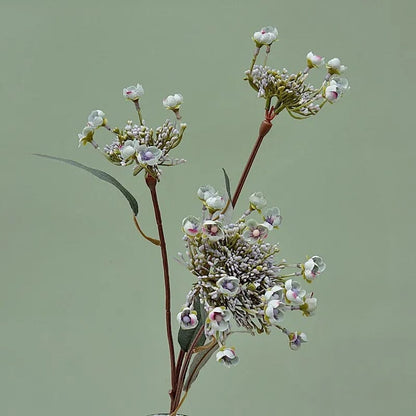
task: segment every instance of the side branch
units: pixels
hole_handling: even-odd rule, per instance
[[[236,190],[232,199],[232,206],[235,207],[249,173],[258,151],[266,134],[269,132],[272,126],[271,120],[273,117],[268,116],[268,112],[266,112],[266,118],[262,122],[260,126],[259,133],[257,140],[242,174],[238,184]],[[274,110],[272,106],[272,110]]]

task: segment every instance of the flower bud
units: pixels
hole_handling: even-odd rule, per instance
[[[333,59],[329,60],[326,66],[329,74],[333,75],[336,74],[340,75],[342,73],[346,71],[347,67],[343,65],[341,65],[341,62],[339,58],[331,58]]]
[[[308,68],[313,68],[318,67],[324,63],[324,58],[318,55],[316,55],[311,51],[306,55],[307,63]]]

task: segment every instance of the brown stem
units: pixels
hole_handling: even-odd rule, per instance
[[[170,279],[166,244],[163,228],[161,215],[156,190],[157,180],[147,173],[146,178],[146,183],[149,188],[151,194],[153,205],[159,236],[162,260],[164,275],[165,297],[165,309],[166,329],[170,356],[171,376],[171,383],[172,389],[169,393],[171,397],[171,404],[174,398],[173,392],[173,388],[176,384],[175,379],[176,370],[175,365],[175,354],[172,334],[171,313]]]
[[[233,197],[232,200],[232,206],[235,207],[237,203],[240,194],[244,185],[253,163],[255,158],[264,138],[271,128],[272,124],[267,118],[261,122],[259,130],[259,135],[242,174]]]
[[[181,369],[180,370],[180,374],[178,374],[177,382],[176,387],[176,393],[175,398],[171,407],[171,412],[177,408],[180,401],[182,391],[185,380],[186,375],[192,356],[194,352],[194,349],[199,339],[203,333],[205,326],[206,325],[202,325],[195,337],[185,356],[185,360]],[[179,373],[179,367],[177,372]]]

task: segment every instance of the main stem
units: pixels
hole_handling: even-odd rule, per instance
[[[171,313],[171,306],[170,283],[168,260],[166,244],[163,228],[161,215],[156,190],[157,180],[147,173],[146,178],[146,183],[150,190],[159,236],[164,276],[165,296],[165,311],[166,329],[170,356],[171,376],[171,383],[172,389],[169,393],[171,398],[171,403],[174,399],[174,393],[173,389],[176,384],[175,352],[172,334]]]
[[[259,130],[259,135],[245,167],[238,184],[236,190],[232,199],[232,206],[235,207],[246,180],[249,173],[258,151],[266,134],[271,130],[272,124],[267,118],[261,122]]]

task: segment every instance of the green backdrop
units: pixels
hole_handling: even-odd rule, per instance
[[[120,94],[123,87],[138,82],[144,85],[143,111],[147,124],[156,126],[168,116],[160,100],[169,93],[180,92],[186,97],[182,112],[188,127],[183,142],[173,155],[187,159],[188,164],[165,170],[159,190],[171,261],[174,313],[182,304],[193,277],[172,258],[183,249],[180,226],[183,216],[200,214],[195,189],[206,183],[223,188],[222,167],[226,168],[234,186],[247,158],[261,120],[263,103],[241,79],[253,52],[252,33],[268,23],[279,28],[279,42],[273,46],[269,64],[295,71],[304,67],[306,53],[311,50],[330,58],[338,55],[347,66],[351,90],[338,104],[326,106],[318,116],[299,122],[282,113],[264,143],[239,204],[253,191],[262,191],[270,202],[279,206],[285,221],[273,238],[281,243],[281,255],[290,261],[302,261],[306,255],[321,254],[326,260],[327,270],[312,287],[320,303],[315,317],[288,316],[286,326],[306,331],[310,341],[297,352],[289,351],[285,337],[276,331],[269,336],[236,335],[232,340],[240,357],[240,365],[230,370],[210,361],[181,410],[191,416],[273,414],[293,413],[324,416],[407,414],[415,406],[414,305],[415,188],[413,114],[415,53],[414,46],[414,1],[253,1],[95,1],[0,1],[0,41],[1,55],[0,102],[2,134],[1,191],[0,370],[0,414],[5,416],[144,415],[168,409],[168,369],[167,346],[164,337],[161,269],[158,249],[137,237],[127,205],[117,191],[80,170],[30,155],[44,153],[70,158],[113,174],[139,198],[141,223],[149,234],[156,234],[148,192],[141,176],[132,177],[129,170],[111,166],[90,147],[77,149],[77,136],[91,110],[104,109],[111,124],[121,126],[136,113]],[[98,140],[102,144],[111,138],[103,132]]]

